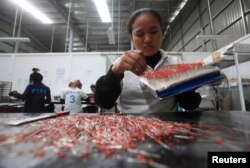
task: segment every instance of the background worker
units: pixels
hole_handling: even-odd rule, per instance
[[[87,105],[87,106],[83,108],[83,112],[90,113],[97,113],[99,108],[97,107],[99,106],[94,105],[95,103],[94,96],[96,88],[95,85],[92,84],[90,87],[91,91],[91,93],[87,93],[87,94],[89,98],[89,103],[92,105]]]
[[[87,94],[81,90],[82,88],[82,84],[80,80],[77,80],[72,83],[72,87],[68,87],[67,89],[62,92],[61,97],[61,102],[65,102],[64,112],[65,111],[70,111],[71,114],[82,112],[82,105],[81,101],[82,99],[87,100],[89,100]]]
[[[13,91],[9,93],[9,95],[14,97],[25,101],[23,112],[40,112],[53,111],[50,106],[48,109],[46,109],[45,104],[50,104],[51,102],[51,97],[50,88],[42,83],[43,77],[40,73],[36,72],[37,73],[33,73],[32,78],[32,83],[27,86],[23,94],[18,93],[17,91]]]

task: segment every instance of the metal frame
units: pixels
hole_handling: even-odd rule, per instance
[[[235,52],[234,54],[234,58],[235,66],[237,77],[238,86],[240,101],[241,109],[242,111],[246,111],[246,109],[244,97],[242,82],[240,72],[239,65],[238,52]]]
[[[15,37],[17,38],[13,37],[1,37],[0,40],[0,42],[31,42],[30,38],[20,37]]]

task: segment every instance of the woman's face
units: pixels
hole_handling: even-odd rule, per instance
[[[132,32],[131,36],[135,49],[144,51],[143,52],[144,56],[151,56],[157,52],[160,48],[162,37],[162,33],[160,24],[156,16],[149,12],[144,12],[146,13],[143,13],[137,17],[132,25]]]

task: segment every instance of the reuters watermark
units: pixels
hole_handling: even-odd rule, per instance
[[[208,152],[208,168],[215,168],[219,167],[221,168],[225,167],[230,168],[250,168],[250,152]]]

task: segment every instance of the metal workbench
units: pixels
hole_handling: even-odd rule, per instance
[[[170,150],[164,149],[161,145],[152,143],[151,145],[150,152],[160,154],[161,157],[157,160],[161,165],[158,167],[168,167],[187,168],[185,167],[200,168],[207,167],[207,155],[209,151],[250,151],[250,112],[234,111],[230,112],[230,111],[221,112],[215,111],[208,111],[204,112],[186,112],[146,114],[145,117],[156,117],[166,121],[175,121],[192,123],[198,125],[208,124],[214,127],[210,130],[200,130],[206,132],[206,134],[212,136],[200,137],[193,140],[186,140],[181,143],[173,145]],[[25,150],[34,148],[35,144],[30,143],[24,144],[14,144],[10,147],[3,146],[0,140],[0,168],[49,168],[47,167],[59,168],[63,167],[72,168],[84,167],[87,168],[96,168],[100,167],[105,168],[127,168],[154,167],[143,163],[138,163],[132,162],[127,158],[134,158],[132,154],[125,151],[120,151],[113,155],[107,158],[100,152],[91,153],[87,158],[80,158],[69,154],[62,158],[58,158],[56,154],[52,152],[43,157],[35,157],[29,154],[16,155],[16,152],[25,149]],[[32,126],[30,124],[26,124],[18,126],[11,126],[3,124],[5,121],[17,118],[26,114],[20,113],[11,114],[5,113],[0,113],[0,135],[7,135],[20,132],[28,129]],[[149,144],[146,140],[136,146],[147,150],[149,149],[145,147]]]

